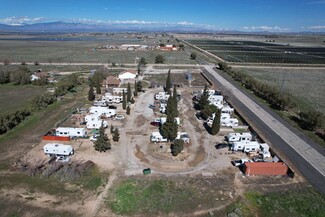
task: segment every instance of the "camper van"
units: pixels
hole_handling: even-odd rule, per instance
[[[63,136],[67,137],[65,136],[74,137],[85,137],[87,134],[86,130],[84,129],[86,128],[76,128],[64,127],[60,127],[55,130],[55,135],[58,136]]]
[[[102,125],[105,129],[108,125],[108,122],[107,121],[103,121],[99,120],[101,121],[91,121],[87,122],[86,126],[88,130],[89,129],[99,129]]]
[[[229,134],[225,136],[225,140],[229,143],[243,141],[251,141],[252,139],[252,134],[247,132],[245,133],[229,133]]]
[[[60,155],[67,156],[72,155],[74,154],[74,150],[71,145],[67,145],[55,143],[48,143],[43,147],[44,153],[48,155],[49,156],[53,156]]]
[[[234,151],[241,151],[246,152],[259,151],[260,145],[257,141],[242,141],[238,142],[234,142],[232,145],[231,149]]]
[[[105,115],[107,117],[111,117],[116,115],[116,110],[114,109],[109,109],[106,107],[99,107],[91,106],[89,110],[90,114]]]
[[[167,138],[165,138],[158,132],[153,132],[150,137],[150,141],[153,142],[167,142]]]

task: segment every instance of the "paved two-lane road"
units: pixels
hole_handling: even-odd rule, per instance
[[[312,184],[322,193],[325,194],[325,149],[314,145],[310,145],[311,142],[307,139],[302,138],[296,135],[297,134],[279,119],[281,118],[272,115],[256,102],[249,97],[220,75],[214,70],[213,66],[205,66],[205,75],[213,82],[219,86],[221,90],[229,95],[229,101],[236,109],[247,121],[250,125],[255,127],[256,131],[262,136],[262,138],[271,143],[275,149],[280,150],[308,180]]]

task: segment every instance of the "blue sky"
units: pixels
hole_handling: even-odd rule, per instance
[[[1,5],[0,12],[0,23],[15,25],[26,23],[48,22],[55,21],[94,23],[101,24],[106,23],[120,25],[172,25],[196,26],[212,30],[220,29],[235,30],[256,31],[265,30],[277,32],[285,31],[325,31],[325,0],[212,0],[163,0],[159,1],[151,0],[55,0],[0,0]]]

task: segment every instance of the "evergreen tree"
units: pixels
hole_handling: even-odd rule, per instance
[[[209,98],[207,85],[206,84],[203,92],[203,93],[200,98],[198,102],[199,109],[202,110],[206,108],[207,106],[208,108],[209,102],[208,98]]]
[[[126,114],[129,115],[130,115],[130,107],[128,105],[126,109]]]
[[[135,88],[134,92],[134,96],[137,97],[138,95],[137,82],[138,81],[135,81],[134,88]]]
[[[123,98],[122,105],[122,106],[125,111],[126,107],[126,99],[125,92],[123,89],[123,96],[122,100]]]
[[[96,92],[97,94],[101,94],[101,84],[99,80],[97,80],[96,83]]]
[[[165,138],[166,138],[170,141],[171,141],[175,140],[177,136],[178,128],[177,123],[168,121],[166,121],[160,128],[160,134]]]
[[[219,109],[217,109],[211,128],[211,133],[212,135],[216,135],[220,130],[220,122],[221,110]]]
[[[184,148],[184,141],[179,139],[176,139],[172,145],[171,146],[171,152],[173,156],[177,156]]]
[[[112,135],[114,132],[114,127],[111,123],[110,132]]]
[[[178,112],[178,107],[177,92],[176,85],[174,85],[173,92],[173,99],[174,103],[173,101],[175,114],[176,116],[174,117],[177,117],[179,113]]]
[[[88,99],[89,101],[93,101],[95,98],[93,87],[94,86],[90,86],[88,94]]]
[[[118,128],[115,128],[112,135],[113,141],[118,142],[120,137],[120,136]]]
[[[137,87],[137,92],[141,92],[142,90],[142,82],[141,81],[137,81],[136,85]]]
[[[101,126],[99,130],[99,136],[95,142],[94,141],[94,146],[95,150],[101,152],[105,152],[110,149],[111,149],[111,144],[109,139],[108,138],[106,132],[105,134],[105,130],[103,126]]]
[[[131,100],[131,90],[130,83],[128,83],[127,90],[127,102],[130,102]]]
[[[174,122],[174,120],[177,116],[176,112],[178,111],[176,110],[175,109],[175,103],[173,97],[169,97],[167,103],[166,111],[167,117],[167,121]]]
[[[167,76],[165,90],[168,94],[172,93],[170,92],[171,86],[171,81],[170,74],[171,70],[169,70]]]

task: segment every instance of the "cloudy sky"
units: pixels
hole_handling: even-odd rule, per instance
[[[320,31],[325,32],[325,0],[212,0],[164,0],[160,1],[154,0],[46,0],[0,0],[1,5],[0,10],[0,23],[4,24],[17,25],[56,21],[88,23],[95,24],[134,25],[148,25],[163,26],[174,25],[200,27],[213,30],[265,31],[278,32],[303,31]]]

